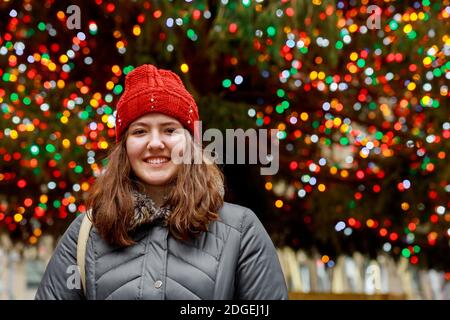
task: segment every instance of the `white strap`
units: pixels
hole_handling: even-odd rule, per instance
[[[91,214],[91,210],[88,211],[83,218],[79,231],[77,246],[77,263],[78,267],[83,290],[86,297],[86,278],[85,261],[86,249],[90,231],[92,225],[92,221],[90,219]]]

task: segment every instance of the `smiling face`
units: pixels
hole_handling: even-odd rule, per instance
[[[183,127],[181,123],[174,118],[158,113],[149,113],[132,122],[128,129],[128,133],[126,143],[126,148],[131,167],[135,175],[144,183],[150,186],[163,186],[167,184],[176,176],[179,166],[171,158],[172,151],[183,142],[183,135],[178,133]]]

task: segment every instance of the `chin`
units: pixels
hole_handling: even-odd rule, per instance
[[[151,177],[145,176],[140,179],[146,184],[149,185],[157,186],[161,186],[165,185],[169,183],[171,179],[171,175],[167,175],[157,176],[157,174],[156,174]]]
[[[163,186],[168,184],[169,183],[169,179],[160,180],[156,180],[152,179],[153,180],[144,180],[144,183],[151,186]]]

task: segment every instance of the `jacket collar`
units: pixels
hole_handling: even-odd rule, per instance
[[[166,223],[168,218],[172,211],[169,205],[165,205],[158,207],[148,194],[139,191],[135,189],[131,191],[134,199],[134,218],[129,227],[130,230],[134,230],[139,226],[145,224],[152,224],[158,222]]]

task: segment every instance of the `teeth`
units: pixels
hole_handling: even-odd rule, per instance
[[[154,159],[150,159],[146,161],[147,163],[154,164],[158,164],[168,162],[168,159],[166,158],[156,158]]]

